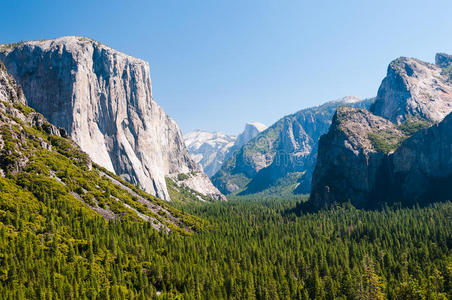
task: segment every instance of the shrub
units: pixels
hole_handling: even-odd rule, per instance
[[[405,134],[410,136],[422,129],[430,127],[432,124],[430,121],[418,119],[412,119],[406,121],[398,126],[399,129]]]
[[[179,173],[177,177],[178,181],[183,181],[190,178],[189,177],[187,174],[183,173]]]
[[[376,150],[384,153],[387,154],[394,151],[395,150],[399,147],[403,139],[403,137],[396,136],[385,132],[381,132],[377,133],[369,133],[368,136],[373,146]]]
[[[34,109],[21,103],[17,102],[16,101],[13,105],[13,107],[17,109],[27,116],[31,113],[36,111]]]

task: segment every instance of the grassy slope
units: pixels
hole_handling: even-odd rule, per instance
[[[382,152],[387,154],[394,151],[401,145],[403,141],[411,136],[419,130],[432,126],[432,122],[416,118],[411,118],[396,127],[405,135],[400,137],[394,136],[384,131],[369,133],[368,137],[371,141],[375,149]]]
[[[3,111],[1,112],[0,133],[4,145],[0,155],[1,167],[10,185],[14,185],[18,188],[32,193],[36,200],[43,201],[48,198],[66,201],[77,207],[90,208],[101,214],[107,219],[117,219],[137,222],[150,221],[155,227],[185,233],[202,228],[201,221],[181,213],[155,197],[149,195],[96,165],[92,167],[88,156],[83,152],[71,140],[48,133],[50,124],[45,121],[38,127],[33,127],[28,123]],[[14,107],[24,115],[35,114],[30,108],[16,103]],[[3,102],[5,106],[11,109],[10,104]]]

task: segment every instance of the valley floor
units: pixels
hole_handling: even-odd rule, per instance
[[[219,203],[175,203],[177,208],[206,220],[203,231],[189,235],[159,233],[146,223],[107,221],[86,209],[75,209],[63,202],[29,202],[25,209],[18,209],[6,196],[5,188],[14,194],[14,188],[2,180],[0,204],[0,298],[5,299],[147,299],[151,296],[160,299],[334,299],[447,299],[452,297],[452,202],[439,203],[423,208],[388,209],[381,211],[363,211],[348,207],[302,215],[296,214],[301,197],[286,200],[242,198]]]

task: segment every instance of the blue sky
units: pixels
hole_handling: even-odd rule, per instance
[[[0,20],[0,42],[53,38],[66,35],[88,36],[119,50],[150,62],[154,97],[170,116],[176,120],[184,133],[198,128],[234,134],[240,132],[246,122],[258,121],[270,125],[284,115],[346,95],[365,97],[374,96],[391,60],[399,56],[409,56],[432,62],[437,51],[452,53],[452,1],[298,1],[282,0],[266,1],[230,0],[92,1],[23,1],[2,1],[2,12]]]

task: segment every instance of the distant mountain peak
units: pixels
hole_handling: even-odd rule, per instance
[[[194,161],[199,164],[202,169],[207,175],[211,177],[219,170],[226,159],[235,151],[267,128],[264,124],[257,122],[250,122],[245,124],[244,131],[238,136],[227,135],[221,132],[212,132],[197,130],[184,135],[184,140]]]
[[[354,96],[346,96],[333,101],[336,102],[340,102],[349,104],[356,103],[362,101],[362,99],[358,97]]]
[[[192,158],[208,176],[212,176],[221,166],[230,149],[232,148],[236,139],[236,136],[230,136],[220,132],[212,132],[200,130],[195,130],[184,135],[184,141]]]
[[[261,132],[267,129],[267,126],[261,123],[257,122],[253,122],[249,123],[246,123],[244,130],[237,138],[235,142],[234,147],[235,149],[239,148],[255,137]]]
[[[236,144],[241,145],[223,165],[221,169],[212,177],[213,183],[224,193],[240,192],[240,194],[249,194],[262,192],[266,190],[276,193],[282,190],[304,193],[308,192],[310,187],[310,177],[315,165],[317,150],[317,142],[320,135],[327,132],[331,123],[331,119],[337,107],[343,105],[348,105],[368,108],[372,99],[362,100],[356,97],[349,96],[324,103],[319,106],[303,109],[293,114],[284,117],[259,134],[258,138],[252,139],[244,143],[239,141],[240,137],[237,138]],[[282,184],[286,187],[281,188]]]
[[[249,127],[250,126],[255,128],[259,130],[259,131],[263,131],[268,128],[267,127],[267,126],[262,123],[258,122],[248,122],[247,124],[246,122],[246,127]]]

